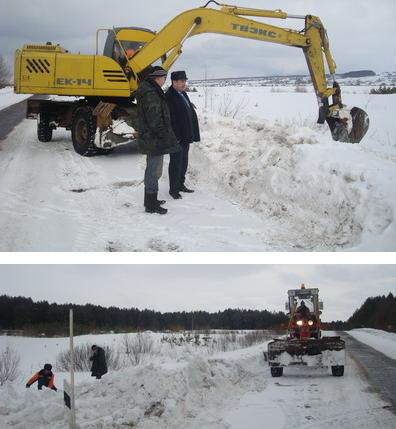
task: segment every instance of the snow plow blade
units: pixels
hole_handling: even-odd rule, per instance
[[[365,111],[357,107],[349,109],[344,106],[341,110],[338,111],[338,117],[334,117],[330,116],[325,119],[330,128],[333,140],[348,143],[359,143],[365,135],[369,127],[369,117]]]
[[[301,365],[320,367],[325,366],[344,365],[345,359],[345,342],[338,337],[325,337],[318,339],[311,338],[306,340],[292,339],[276,339],[269,343],[267,357],[270,366],[278,366]]]

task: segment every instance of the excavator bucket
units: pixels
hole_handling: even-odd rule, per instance
[[[359,143],[363,138],[369,127],[369,118],[366,112],[358,107],[354,107],[350,109],[345,106],[340,110],[338,112],[338,117],[334,117],[330,116],[325,119],[330,128],[333,140],[348,143]]]

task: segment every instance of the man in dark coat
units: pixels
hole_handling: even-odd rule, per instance
[[[308,317],[310,314],[311,313],[309,309],[306,305],[304,301],[302,300],[299,306],[297,307],[296,312],[297,313],[304,317]]]
[[[199,125],[194,106],[185,91],[187,78],[185,71],[176,71],[171,73],[171,78],[172,84],[166,93],[166,97],[170,111],[172,128],[182,148],[181,152],[171,153],[170,156],[169,170],[170,194],[175,200],[181,198],[180,192],[186,192],[188,193],[195,192],[185,186],[185,177],[188,166],[188,158],[190,143],[200,141]]]
[[[169,110],[162,87],[166,79],[167,73],[161,66],[154,67],[146,79],[141,82],[136,92],[138,119],[138,143],[141,152],[147,155],[147,162],[144,179],[145,189],[145,194],[144,203],[146,212],[153,213],[166,214],[167,210],[160,206],[166,202],[158,200],[158,181],[162,174],[163,164],[163,155],[177,152],[181,150],[176,137],[172,129]]]
[[[37,381],[38,383],[38,390],[42,390],[42,386],[44,386],[55,391],[57,391],[57,389],[54,384],[54,375],[52,371],[52,365],[48,363],[44,365],[44,368],[39,371],[32,376],[28,381],[26,385],[26,388],[28,388]]]
[[[93,345],[92,348],[93,353],[90,359],[92,362],[91,372],[91,376],[96,377],[96,379],[101,379],[102,375],[106,374],[107,372],[107,366],[106,361],[105,354],[104,350],[96,345]]]

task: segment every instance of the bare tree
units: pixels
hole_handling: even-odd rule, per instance
[[[245,98],[239,99],[235,99],[231,97],[230,91],[224,94],[222,99],[218,107],[218,112],[221,116],[235,118],[243,113],[243,112],[247,106],[248,102]]]
[[[0,56],[0,88],[2,88],[8,85],[9,85],[10,74],[10,70],[8,65],[5,60],[4,57]]]
[[[150,355],[153,353],[154,343],[152,338],[147,334],[143,334],[139,332],[138,334],[134,336],[124,335],[123,340],[123,352],[126,354],[127,358],[132,365],[138,365],[142,360],[145,355]]]
[[[17,377],[19,373],[18,368],[19,370],[20,357],[15,350],[8,346],[0,352],[0,385],[2,385],[7,381],[14,381]]]
[[[74,365],[75,371],[83,372],[90,371],[92,364],[90,360],[92,353],[91,344],[85,343],[74,347]],[[122,366],[121,357],[119,351],[112,349],[108,347],[104,347],[105,356],[107,365],[109,369],[114,370],[119,370]],[[70,350],[66,350],[61,352],[57,355],[56,362],[56,367],[58,371],[70,371]]]

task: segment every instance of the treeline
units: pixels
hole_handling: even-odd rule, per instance
[[[285,327],[288,321],[287,316],[282,312],[270,312],[266,310],[254,310],[232,309],[211,313],[205,311],[185,312],[169,312],[163,313],[146,309],[129,308],[105,307],[89,304],[82,305],[49,303],[45,301],[35,302],[30,298],[1,295],[0,300],[0,330],[21,330],[25,334],[36,335],[40,334],[49,335],[68,335],[69,309],[73,308],[74,318],[74,331],[76,335],[91,333],[112,331],[119,332],[144,330],[161,331],[169,330],[210,329],[263,329]]]
[[[361,307],[355,311],[351,317],[345,322],[345,329],[362,328],[366,327],[391,331],[396,331],[396,297],[390,292],[386,297],[385,295],[367,298]]]
[[[377,89],[374,88],[370,90],[370,94],[395,94],[396,92],[396,87],[390,87],[392,86],[387,87],[384,85],[382,85]]]

